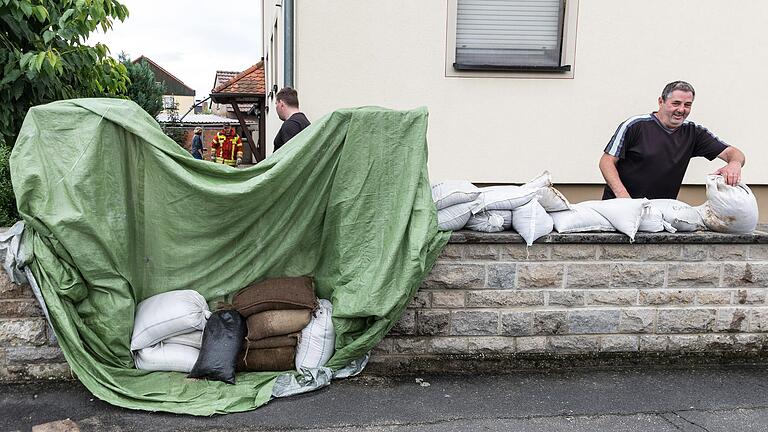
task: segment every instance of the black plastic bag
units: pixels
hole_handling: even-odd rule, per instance
[[[235,370],[238,357],[243,345],[247,331],[246,322],[240,313],[234,310],[221,310],[213,313],[208,320],[203,333],[202,344],[199,356],[189,375],[190,378],[204,378],[221,381],[231,384],[235,384]]]

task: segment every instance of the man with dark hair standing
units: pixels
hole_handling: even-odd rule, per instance
[[[663,198],[676,199],[691,158],[699,156],[712,160],[717,157],[728,163],[713,173],[723,176],[727,184],[734,185],[741,180],[741,169],[745,162],[745,155],[737,148],[728,145],[704,127],[685,120],[690,113],[695,94],[693,87],[685,81],[675,81],[666,85],[658,99],[659,109],[655,112],[630,118],[621,124],[605,148],[599,164],[601,172],[607,182],[602,199],[621,198]]]
[[[285,87],[276,94],[276,102],[275,107],[279,118],[284,122],[277,134],[274,140],[274,151],[276,151],[301,131],[311,124],[304,114],[300,112],[299,107],[298,95],[296,90],[290,87]]]

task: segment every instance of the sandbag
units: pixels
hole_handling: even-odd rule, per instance
[[[473,202],[454,205],[443,209],[437,212],[438,220],[438,228],[441,230],[449,230],[453,231],[462,229],[469,220],[472,215]]]
[[[194,290],[176,290],[159,294],[148,298],[138,304],[135,315],[133,331],[131,341],[131,350],[137,350],[151,346],[174,335],[188,333],[195,330],[203,330],[206,324],[206,319],[211,315],[206,301],[204,297]]]
[[[616,199],[587,201],[579,203],[580,206],[591,208],[607,219],[616,230],[623,233],[629,237],[630,241],[634,241],[635,234],[638,230],[643,213],[649,205],[649,201],[645,198],[641,199],[615,198]]]
[[[203,378],[220,381],[230,384],[235,384],[235,367],[247,333],[245,319],[235,310],[221,310],[213,313],[210,317],[203,334],[203,338],[199,356],[189,375],[190,378]]]
[[[194,331],[192,332],[174,336],[171,337],[162,341],[162,343],[171,344],[176,344],[183,345],[195,348],[199,350],[201,348],[202,342],[203,331]]]
[[[253,372],[262,371],[286,371],[294,369],[296,348],[292,346],[284,346],[282,347],[260,349],[249,349],[241,353],[237,366],[237,371],[249,371]]]
[[[512,225],[512,211],[504,210],[489,210],[471,216],[468,222],[466,223],[465,228],[476,231],[483,232],[498,232],[510,229]]]
[[[540,174],[536,177],[528,182],[520,186],[523,188],[533,189],[537,190],[541,188],[544,188],[552,186],[551,174],[546,170]]]
[[[258,282],[240,290],[233,296],[232,307],[245,317],[260,312],[268,310],[303,309],[314,309],[316,305],[313,279],[309,277],[286,277],[268,279]]]
[[[272,348],[288,346],[295,347],[298,343],[300,336],[300,331],[292,334],[275,336],[257,340],[247,340],[245,343],[245,349],[257,349]]]
[[[663,231],[676,232],[676,229],[664,220],[662,212],[651,205],[650,205],[644,209],[638,229],[639,232],[659,232]]]
[[[573,204],[570,210],[549,213],[553,220],[555,230],[560,233],[591,232],[611,232],[616,230],[610,222],[604,217],[594,210],[588,207],[583,207],[578,204]]]
[[[674,230],[682,232],[689,232],[706,228],[701,216],[695,208],[684,202],[671,199],[654,199],[649,201],[651,207],[661,212],[664,221],[671,226]]]
[[[538,202],[536,198],[528,203],[519,207],[512,211],[512,226],[523,238],[528,246],[531,246],[535,240],[552,232],[553,226],[553,219]]]
[[[439,183],[432,186],[432,197],[438,211],[439,210],[452,206],[473,201],[479,196],[480,190],[469,181],[461,180],[452,180]]]
[[[295,366],[298,371],[302,368],[315,368],[323,366],[331,357],[333,353],[335,344],[335,332],[332,320],[332,305],[328,300],[320,299],[318,308],[314,311],[310,323],[302,330],[299,343],[296,350]]]
[[[133,353],[135,365],[137,369],[152,371],[172,371],[190,373],[198,358],[200,350],[196,348],[185,345],[161,342],[157,344],[138,350]]]
[[[540,205],[548,212],[569,210],[572,207],[566,197],[559,191],[553,187],[549,186],[537,189],[536,196]]]
[[[493,210],[512,210],[531,201],[536,195],[538,189],[532,188],[526,188],[518,186],[490,186],[492,187],[481,188],[481,194],[474,202],[471,213],[476,214],[484,211]]]
[[[247,339],[251,341],[299,332],[310,322],[312,311],[309,309],[297,309],[293,310],[273,310],[260,312],[249,316],[246,321],[247,325]]]
[[[719,175],[708,175],[706,182],[707,201],[697,209],[708,229],[717,232],[739,234],[750,233],[756,229],[759,215],[757,201],[750,188],[741,182],[734,186],[727,185],[723,177]]]

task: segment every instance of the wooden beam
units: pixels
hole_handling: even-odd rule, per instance
[[[258,163],[260,160],[258,156],[258,151],[252,136],[251,132],[246,125],[243,113],[239,109],[238,103],[233,102],[232,106],[242,129],[248,140],[248,144],[250,148],[252,153],[256,158]]]

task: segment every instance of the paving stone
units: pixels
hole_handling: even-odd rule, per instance
[[[499,330],[499,313],[495,311],[453,311],[451,319],[451,329],[450,334],[456,336],[472,336],[497,335]]]
[[[487,288],[495,288],[508,289],[515,288],[516,284],[516,274],[517,264],[489,264],[487,267],[488,278],[487,283]]]
[[[665,264],[648,264],[626,263],[610,263],[611,279],[611,287],[614,288],[626,287],[631,288],[654,287],[659,287],[663,286],[665,274]]]
[[[720,273],[720,264],[708,262],[706,263],[695,263],[673,264],[669,264],[667,286],[671,288],[674,287],[716,287],[719,285]]]
[[[438,263],[433,268],[431,272],[421,286],[427,289],[470,289],[483,287],[485,282],[485,266],[481,264],[471,264],[467,263],[457,264],[450,264]]]
[[[565,287],[568,288],[608,288],[610,279],[611,269],[606,263],[588,264],[577,263],[579,264],[569,264],[566,266]]]
[[[560,264],[536,264],[522,263],[517,265],[518,277],[518,288],[561,288],[563,285],[564,266]]]
[[[714,330],[716,315],[716,309],[662,309],[658,311],[657,333],[696,333],[709,332]]]

